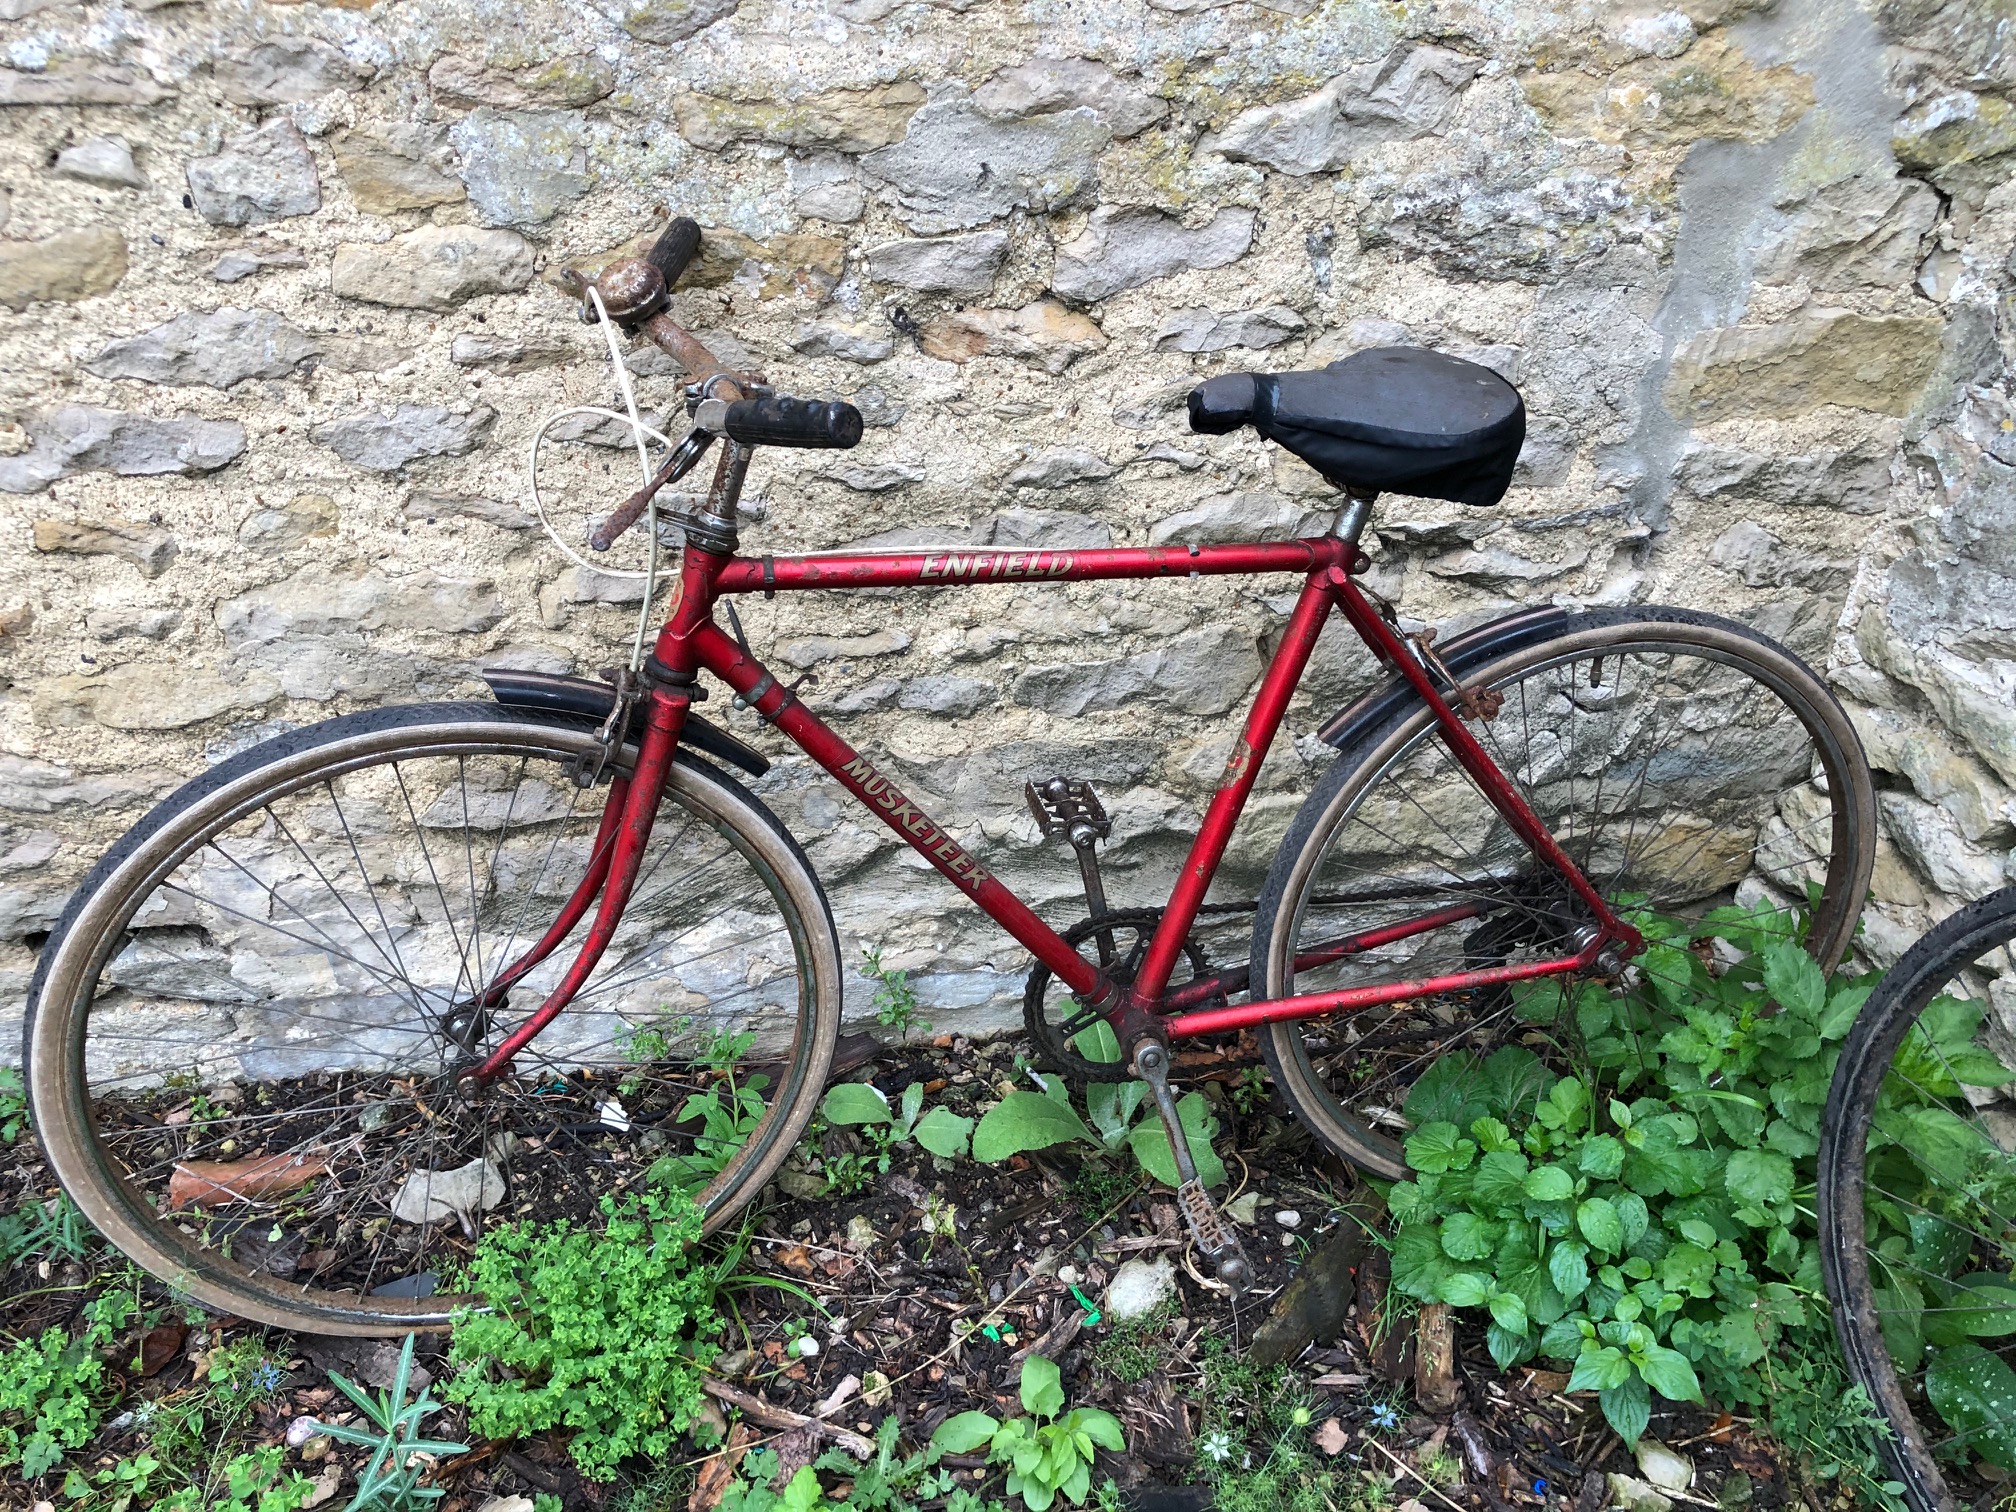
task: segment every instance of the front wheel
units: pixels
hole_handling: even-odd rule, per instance
[[[732,778],[683,753],[673,767],[634,894],[612,944],[569,1008],[487,1090],[464,1090],[456,1076],[533,1012],[572,960],[586,920],[495,1007],[481,993],[546,932],[594,859],[607,785],[577,786],[577,760],[596,749],[592,728],[472,702],[388,709],[334,719],[247,750],[166,798],[88,876],[45,947],[30,998],[25,1045],[33,1118],[57,1175],[87,1217],[142,1267],[202,1305],[269,1324],[320,1333],[396,1333],[449,1320],[454,1279],[484,1231],[518,1221],[598,1222],[603,1202],[646,1187],[690,1193],[716,1228],[754,1197],[803,1132],[822,1088],[840,1018],[842,970],[828,905],[803,855],[770,813]]]
[[[1466,684],[1498,694],[1497,713],[1470,726],[1494,761],[1612,908],[1696,920],[1719,903],[1751,904],[1830,969],[1848,947],[1875,860],[1874,788],[1860,744],[1839,702],[1796,656],[1742,626],[1703,614],[1650,608],[1593,610],[1571,618],[1559,634],[1466,674]],[[1399,982],[1576,954],[1587,922],[1579,898],[1515,836],[1440,739],[1432,711],[1416,700],[1341,754],[1301,807],[1263,885],[1249,971],[1255,999]],[[1269,1025],[1262,1042],[1281,1092],[1328,1148],[1374,1174],[1393,1180],[1408,1175],[1401,1147],[1415,1085],[1442,1056],[1488,1052],[1566,1016],[1579,984],[1552,976],[1524,986],[1426,994],[1367,1011]],[[1342,957],[1324,948],[1367,930],[1389,931],[1439,915],[1454,921]],[[1607,985],[1621,995],[1646,985],[1647,957]]]

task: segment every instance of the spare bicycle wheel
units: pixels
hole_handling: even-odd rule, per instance
[[[1819,1154],[1817,1199],[1821,1260],[1847,1365],[1893,1429],[1886,1450],[1916,1512],[1955,1512],[1991,1490],[1999,1502],[2016,1467],[2016,950],[2016,889],[2006,889],[1953,914],[1903,956],[1870,997],[1843,1045],[1830,1091]]]

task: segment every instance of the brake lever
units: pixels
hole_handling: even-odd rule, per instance
[[[656,494],[691,471],[716,438],[716,432],[700,428],[697,423],[678,444],[647,485],[633,494],[591,533],[589,543],[593,551],[606,551],[641,518]]]

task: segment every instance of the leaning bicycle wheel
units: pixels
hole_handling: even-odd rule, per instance
[[[1999,1501],[2016,1466],[2016,1107],[2008,1098],[2016,1077],[2016,889],[2006,889],[1957,912],[1929,933],[1886,974],[1844,1041],[1827,1104],[1818,1159],[1820,1255],[1838,1334],[1850,1368],[1895,1431],[1886,1449],[1912,1506],[1922,1512],[1950,1512],[1992,1490]]]
[[[1844,710],[1793,654],[1735,623],[1676,609],[1595,610],[1570,618],[1560,634],[1475,670],[1465,682],[1497,694],[1497,711],[1471,725],[1487,751],[1606,900],[1637,915],[1696,922],[1718,905],[1745,905],[1751,925],[1798,939],[1830,969],[1848,946],[1875,859],[1874,795],[1866,761]],[[1250,968],[1254,994],[1269,997],[1407,981],[1575,954],[1587,923],[1585,906],[1509,829],[1439,737],[1431,711],[1414,701],[1341,754],[1303,804],[1263,885]],[[1592,984],[1549,977],[1517,987],[1437,993],[1351,1014],[1272,1024],[1262,1042],[1281,1091],[1329,1148],[1377,1175],[1401,1178],[1409,1096],[1436,1061],[1460,1052],[1487,1053],[1576,1016]],[[1627,996],[1679,961],[1652,951],[1600,989]],[[1336,943],[1383,929],[1387,942],[1339,953]]]
[[[787,1154],[814,1110],[837,1031],[842,977],[830,913],[805,857],[756,799],[721,772],[683,754],[674,767],[632,900],[612,945],[572,1005],[484,1091],[460,1089],[457,1074],[532,1013],[572,959],[585,922],[495,1008],[480,1009],[480,993],[549,929],[594,859],[607,785],[577,786],[576,760],[596,748],[592,730],[474,702],[391,709],[338,718],[247,750],[164,800],[89,875],[46,946],[30,1002],[26,1047],[33,1117],[57,1175],[91,1221],[148,1271],[206,1306],[266,1323],[324,1333],[398,1332],[447,1320],[453,1276],[486,1228],[517,1221],[597,1221],[602,1201],[648,1185],[690,1192],[716,1227],[752,1198]]]

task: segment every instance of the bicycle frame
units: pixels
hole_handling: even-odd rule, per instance
[[[1636,954],[1644,942],[1604,901],[1448,702],[1425,666],[1352,579],[1370,564],[1353,539],[1333,535],[1285,542],[1057,551],[973,550],[748,558],[687,543],[676,602],[656,641],[646,728],[631,779],[612,784],[598,840],[598,859],[545,937],[480,995],[489,1004],[555,947],[600,894],[596,915],[575,961],[546,1001],[470,1074],[492,1078],[563,1009],[592,971],[619,922],[647,843],[682,725],[702,670],[723,681],[1042,962],[1082,1002],[1105,1013],[1124,1043],[1144,1028],[1173,1040],[1363,1009],[1411,998],[1590,970],[1608,950]],[[734,594],[1277,574],[1300,573],[1302,589],[1135,978],[1124,990],[1083,957],[884,774],[813,713],[754,656],[713,621],[717,601]],[[1572,955],[1427,978],[1235,1004],[1202,1005],[1226,995],[1226,979],[1212,978],[1169,992],[1169,979],[1324,623],[1334,608],[1384,663],[1396,669],[1429,708],[1450,751],[1512,830],[1587,906],[1592,922]],[[1322,944],[1296,957],[1297,970],[1331,962],[1490,912],[1488,903],[1461,903]]]

